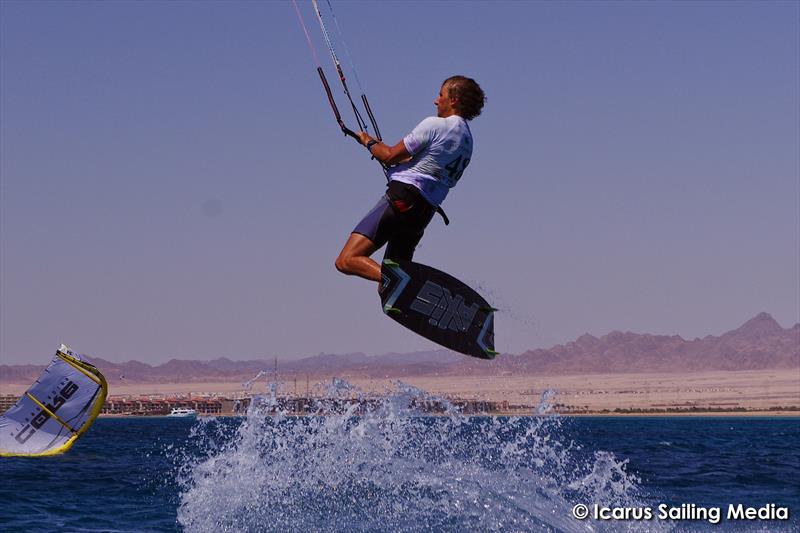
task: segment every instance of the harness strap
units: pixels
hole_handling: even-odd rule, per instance
[[[441,207],[442,206],[437,206],[436,211],[442,218],[446,226],[449,225],[450,221],[445,212]]]

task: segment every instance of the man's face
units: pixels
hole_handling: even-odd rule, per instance
[[[444,84],[440,89],[438,96],[434,101],[437,109],[437,117],[445,118],[455,114],[455,99],[449,96],[449,88]]]

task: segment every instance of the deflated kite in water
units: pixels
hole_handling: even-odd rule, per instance
[[[0,456],[44,456],[61,454],[67,451],[82,434],[86,432],[101,411],[107,395],[108,385],[100,371],[66,346],[62,344],[50,364],[16,404],[0,417]]]

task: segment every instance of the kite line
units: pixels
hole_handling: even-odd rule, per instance
[[[323,15],[317,0],[311,0],[313,8],[319,23],[321,31],[341,84],[343,91],[351,106],[359,130],[368,131],[367,124],[352,97],[347,84],[347,80],[327,29]],[[305,35],[314,60],[317,66],[317,71],[339,127],[344,134],[358,140],[358,134],[345,124],[334,98],[329,84],[323,70],[311,38],[302,16],[296,0],[292,0],[297,16]],[[361,100],[367,115],[378,139],[382,140],[378,126],[366,95],[362,87],[348,48],[344,41],[341,28],[333,10],[330,0],[326,0],[328,8],[336,26],[339,37],[342,43],[361,94]]]

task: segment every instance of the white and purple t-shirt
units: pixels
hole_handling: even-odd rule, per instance
[[[418,124],[403,140],[405,147],[412,157],[409,162],[397,165],[389,170],[389,179],[412,185],[419,189],[424,198],[434,206],[439,206],[448,194],[450,188],[455,186],[469,163],[472,155],[473,145],[472,135],[466,120],[457,114],[446,118],[428,117]]]

